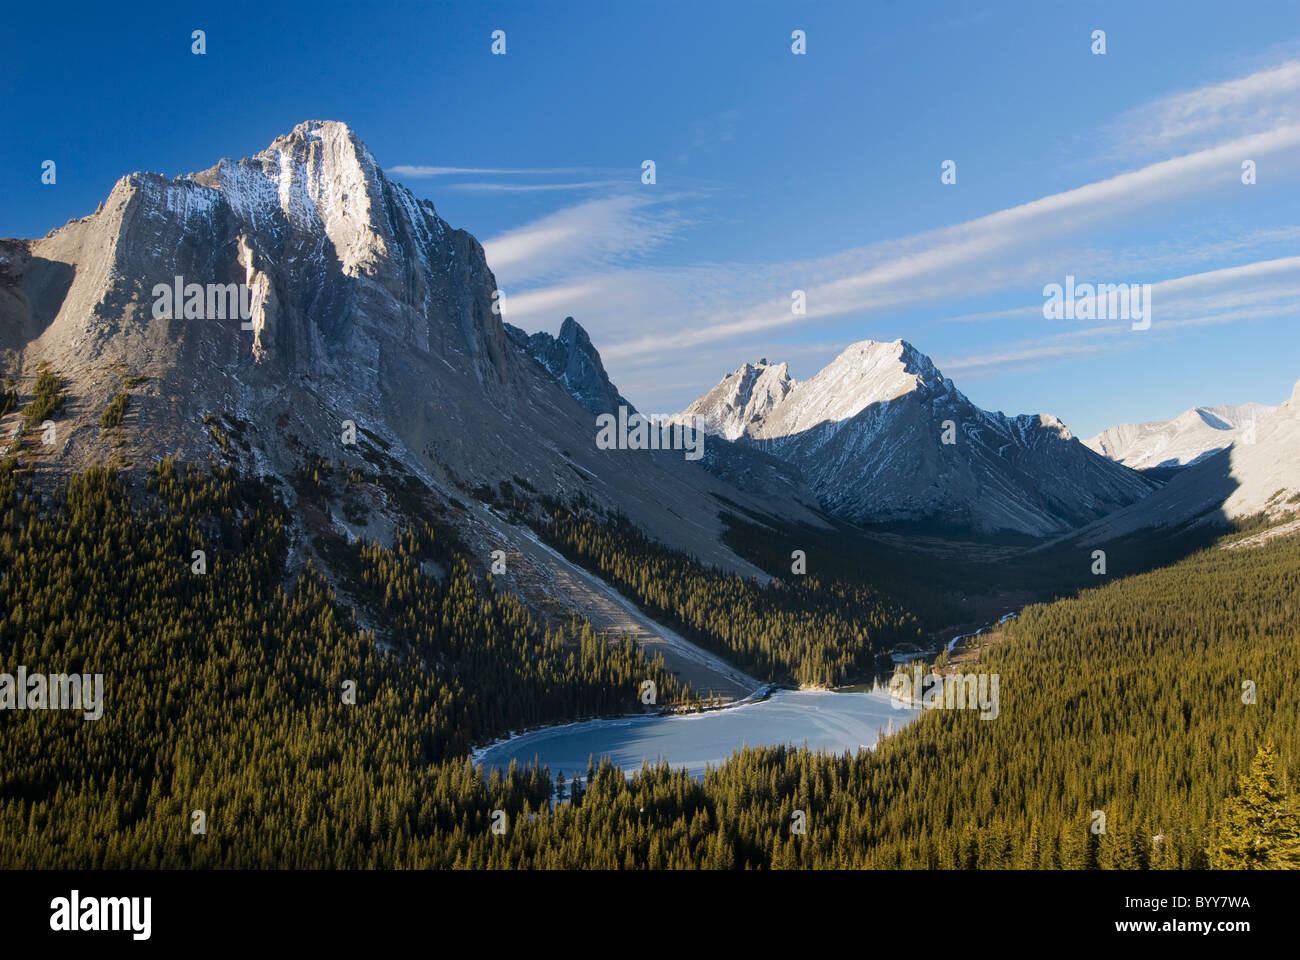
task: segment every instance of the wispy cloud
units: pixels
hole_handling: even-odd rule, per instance
[[[477,192],[538,192],[603,189],[620,186],[620,181],[600,180],[564,183],[522,184],[479,182],[463,182],[449,185],[448,189],[460,191]]]
[[[1009,343],[995,351],[946,359],[938,364],[946,373],[983,374],[1009,371],[1035,361],[1136,349],[1181,329],[1240,323],[1283,316],[1300,316],[1300,256],[1256,262],[1169,279],[1151,285],[1152,325],[1149,331],[1133,332],[1129,324],[1103,322]],[[1002,313],[1041,316],[1041,303]]]
[[[973,313],[968,313],[955,316],[942,318],[943,322],[958,323],[978,322],[991,320],[1008,319],[1014,317],[1031,317],[1036,315],[1041,316],[1041,306],[1026,306],[992,311]]]
[[[1178,262],[1190,264],[1201,261],[1211,249],[1221,258],[1260,248],[1278,241],[1300,237],[1300,229],[1288,228],[1283,230],[1268,230],[1203,245],[1184,246],[1173,250],[1159,250],[1154,255],[1123,251],[1116,253],[1098,251],[1075,259],[1074,275],[1079,282],[1092,281],[1103,277],[1148,276],[1155,272],[1165,272]],[[1267,295],[1272,288],[1265,282],[1275,275],[1293,274],[1300,270],[1300,257],[1290,257],[1260,261],[1158,281],[1151,284],[1163,304],[1179,301],[1178,294],[1209,286],[1245,284],[1261,295]],[[1042,304],[1040,300],[1033,304],[995,310],[960,314],[941,318],[943,323],[970,323],[1009,319],[1041,319]],[[1055,277],[1052,282],[1059,282],[1062,277]]]
[[[996,351],[953,359],[943,359],[936,362],[946,375],[957,373],[969,376],[973,374],[988,374],[995,371],[999,372],[1037,362],[1074,356],[1102,354],[1137,348],[1141,345],[1134,341],[1082,342],[1075,340],[1055,340],[1048,342],[1038,341],[1026,342],[1019,345],[1008,345]]]
[[[967,378],[1004,373],[1046,360],[1079,356],[1118,353],[1145,348],[1151,343],[1142,335],[1131,333],[1128,324],[1113,324],[1103,327],[1094,327],[1043,338],[1027,339],[1007,344],[992,352],[939,359],[935,363],[947,374],[960,374]],[[1155,340],[1183,329],[1242,323],[1300,313],[1300,288],[1293,288],[1291,296],[1256,306],[1243,306],[1236,309],[1216,309],[1212,312],[1163,321],[1149,332]]]
[[[387,169],[387,172],[399,177],[416,178],[426,178],[463,175],[483,176],[496,175],[508,176],[525,175],[568,176],[604,172],[597,168],[583,167],[553,168],[492,168],[414,165],[396,165]]]
[[[694,346],[788,326],[856,314],[867,315],[1014,288],[1035,288],[1077,266],[1079,256],[1063,242],[1084,228],[1131,218],[1147,205],[1191,196],[1238,183],[1237,160],[1242,156],[1276,156],[1300,145],[1300,124],[1230,142],[986,215],[960,224],[854,250],[810,263],[771,265],[765,270],[767,294],[705,317],[682,317],[673,340],[677,346]],[[650,334],[609,347],[613,358],[662,349],[663,322]],[[794,315],[790,308],[790,289],[806,290],[807,315]]]
[[[642,383],[653,398],[664,395],[664,358],[670,356],[675,380],[699,370],[702,390],[755,352],[753,343],[859,318],[888,318],[933,304],[970,302],[971,298],[1035,290],[1070,273],[1096,281],[1153,282],[1155,277],[1300,240],[1297,226],[1234,231],[1229,224],[1193,227],[1201,236],[1148,241],[1135,249],[1094,249],[1080,246],[1081,238],[1139,222],[1151,206],[1195,202],[1239,188],[1241,159],[1267,160],[1272,182],[1295,181],[1300,158],[1300,60],[1242,78],[1165,98],[1120,117],[1130,139],[1154,150],[1184,146],[1183,153],[952,225],[807,260],[767,263],[694,259],[687,265],[666,264],[649,256],[680,237],[692,220],[688,197],[632,190],[584,201],[502,234],[485,243],[490,264],[511,296],[508,319],[530,329],[554,327],[568,313],[589,327],[616,382],[632,397]],[[1182,275],[1155,283],[1156,323],[1183,324],[1242,321],[1288,308],[1290,258]],[[1122,331],[1064,331],[950,360],[954,370],[987,372],[1045,358],[1137,348],[1141,341],[1118,336]],[[1041,317],[1040,303],[952,316],[953,321],[1001,321]],[[791,291],[806,291],[807,314],[791,313]],[[1010,328],[1013,338],[1026,332],[1019,323]],[[777,359],[792,352],[772,349]]]
[[[671,206],[673,197],[661,194],[627,192],[590,200],[568,207],[484,242],[488,262],[501,281],[526,291],[540,281],[561,276],[570,278],[561,284],[568,287],[586,271],[624,266],[673,238],[687,220]]]
[[[1291,60],[1277,66],[1255,72],[1250,75],[1167,96],[1124,113],[1111,129],[1117,146],[1129,155],[1135,150],[1154,151],[1202,146],[1226,136],[1240,137],[1300,122],[1300,60]]]

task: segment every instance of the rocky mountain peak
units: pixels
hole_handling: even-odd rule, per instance
[[[787,363],[770,363],[765,357],[754,364],[746,363],[732,375],[735,381],[739,398],[746,404],[751,397],[753,390],[761,384],[768,389],[783,393],[780,388],[783,384],[786,390],[795,383],[789,375]]]
[[[630,411],[634,409],[610,381],[598,352],[585,329],[571,316],[564,319],[557,337],[543,331],[530,335],[521,329],[510,324],[504,324],[505,332],[525,353],[544,367],[582,407],[595,414],[616,412],[619,406],[627,406]]]
[[[1237,406],[1192,407],[1171,420],[1116,425],[1085,441],[1090,448],[1135,469],[1170,471],[1190,466],[1240,441],[1252,430],[1255,423],[1273,412],[1274,407],[1258,403],[1247,403]]]
[[[988,532],[1005,530],[1040,536],[1060,531],[1142,497],[1153,487],[1147,480],[1083,447],[1059,419],[1043,413],[1010,417],[975,406],[913,345],[901,339],[890,342],[866,340],[851,344],[813,378],[789,384],[781,396],[766,404],[755,403],[756,387],[773,367],[743,366],[681,414],[703,415],[713,431],[797,467],[828,512],[859,522],[923,521]]]
[[[595,353],[595,349],[587,332],[571,315],[563,320],[557,339],[572,353],[578,355]],[[599,362],[598,354],[595,359]]]
[[[771,364],[764,357],[755,364],[746,363],[725,377],[711,390],[673,418],[682,422],[694,422],[694,417],[702,417],[705,428],[708,432],[733,440],[744,435],[755,425],[760,423],[793,389],[796,383],[789,375],[787,363]]]
[[[815,520],[788,472],[761,472],[759,458],[743,459],[731,472],[748,485],[740,490],[674,452],[599,449],[590,411],[627,404],[610,383],[591,340],[575,320],[566,320],[558,338],[540,334],[530,357],[493,309],[496,283],[478,240],[440,220],[432,205],[386,177],[372,153],[346,124],[313,120],[299,125],[250,158],[221,161],[204,172],[178,177],[136,172],[121,178],[102,207],[35,240],[0,241],[0,373],[30,380],[46,363],[58,372],[70,399],[60,416],[58,448],[41,459],[52,470],[72,470],[117,459],[122,438],[100,427],[100,413],[125,389],[131,408],[121,428],[134,470],[170,456],[205,465],[211,460],[279,479],[301,512],[303,544],[324,528],[386,538],[422,485],[456,515],[470,539],[483,535],[468,492],[522,476],[539,493],[566,498],[580,490],[601,506],[617,509],[660,539],[727,567],[750,569],[720,542],[719,498],[762,512]],[[369,476],[372,521],[317,515],[294,496],[293,479],[314,456]],[[162,293],[183,286],[186,309],[160,308]],[[340,439],[349,422],[357,431],[356,443]]]
[[[871,384],[874,392],[873,400],[883,400],[914,389],[944,385],[944,378],[929,358],[905,340],[899,339],[890,342],[867,340],[851,344],[826,369],[835,369],[838,375],[849,377],[856,376],[860,382]],[[891,396],[883,396],[881,392],[888,392]]]
[[[493,278],[476,239],[443,223],[432,206],[386,178],[372,153],[345,123],[312,120],[273,140],[266,149],[239,161],[224,159],[201,173],[172,178],[154,173],[132,173],[120,179],[101,209],[34,241],[21,241],[31,260],[8,284],[15,288],[14,319],[0,334],[1,345],[23,352],[25,362],[47,362],[71,376],[111,359],[157,368],[160,388],[178,399],[166,419],[180,421],[190,402],[219,406],[198,384],[230,397],[308,388],[347,398],[355,414],[383,409],[427,381],[429,364],[497,390],[503,402],[524,385],[504,357],[509,350],[499,317],[492,312]],[[200,290],[200,309],[183,317],[158,308],[157,288],[175,284]],[[213,288],[245,286],[247,316],[208,315]],[[419,429],[437,413],[421,412]]]
[[[1050,414],[1038,414],[1030,418],[1035,427],[1060,440],[1071,440],[1075,437],[1072,432],[1064,422],[1054,415]]]
[[[418,235],[424,233],[420,206],[433,215],[432,205],[417,203],[405,189],[389,183],[368,148],[346,124],[333,121],[310,121],[299,124],[288,134],[279,136],[266,148],[250,158],[234,161],[223,159],[217,165],[192,177],[193,182],[219,190],[236,215],[256,227],[268,222],[275,210],[281,213],[294,233],[315,236],[323,234],[329,239],[345,273],[354,276],[376,272],[378,263],[389,257],[392,244],[400,241],[392,207],[403,207]]]

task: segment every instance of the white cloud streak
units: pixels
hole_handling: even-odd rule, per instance
[[[703,388],[751,354],[754,339],[853,317],[887,316],[928,304],[1010,291],[1035,291],[1069,273],[1087,279],[1141,282],[1191,260],[1211,261],[1300,235],[1296,227],[1274,227],[1246,236],[1221,236],[1192,250],[1184,238],[1150,244],[1135,251],[1079,249],[1080,233],[1138,222],[1152,205],[1190,202],[1239,188],[1241,159],[1266,161],[1271,182],[1294,181],[1300,156],[1300,60],[1236,80],[1165,98],[1122,116],[1118,124],[1131,144],[1155,148],[1194,144],[1189,152],[950,226],[810,260],[781,263],[699,262],[684,266],[654,266],[646,256],[678,236],[687,221],[677,198],[626,192],[573,205],[488,241],[488,259],[504,288],[517,290],[510,302],[510,321],[530,329],[555,327],[563,314],[575,315],[590,329],[614,378],[628,393],[643,377],[654,391],[653,372],[670,353],[675,376],[686,372],[679,360],[690,347],[692,369],[710,367]],[[1158,325],[1164,310],[1170,325],[1245,320],[1285,307],[1290,287],[1271,287],[1269,278],[1292,271],[1292,257],[1159,281],[1153,297]],[[1139,341],[1090,339],[1076,331],[952,361],[953,369],[986,371],[1043,358],[1127,348]],[[1032,318],[1040,304],[959,316],[954,321]],[[807,291],[807,315],[792,314],[790,295],[795,288]],[[1215,300],[1205,290],[1224,287]]]
[[[543,192],[573,190],[586,190],[617,187],[620,181],[600,180],[565,183],[521,184],[478,182],[463,182],[449,185],[447,189],[470,192]]]
[[[672,198],[622,193],[589,201],[557,211],[525,226],[490,239],[484,243],[487,260],[500,281],[526,290],[538,281],[561,276],[570,277],[563,285],[582,284],[580,272],[625,265],[669,241],[685,222],[682,216],[667,206],[653,213],[651,208],[669,203]]]
[[[1228,136],[1237,137],[1300,122],[1300,60],[1293,60],[1246,76],[1170,95],[1125,113],[1113,127],[1116,146],[1131,155],[1132,150],[1155,151],[1192,148]]]
[[[479,176],[500,175],[504,176],[527,175],[570,175],[601,172],[595,168],[583,167],[557,168],[494,168],[412,165],[398,165],[387,168],[387,172],[399,177],[414,178],[430,178],[444,176],[470,175]]]
[[[1021,286],[1033,287],[1071,268],[1078,258],[1067,251],[1056,257],[1056,267],[1047,266],[1043,245],[1058,242],[1085,227],[1134,217],[1146,206],[1238,183],[1238,159],[1243,156],[1271,156],[1300,145],[1300,125],[1252,136],[1053,195],[952,226],[848,252],[807,265],[773,265],[767,272],[770,277],[795,277],[794,285],[770,290],[768,297],[716,315],[703,324],[698,315],[683,323],[673,340],[678,346],[697,345],[816,320],[902,309],[946,298],[960,298]],[[661,349],[660,332],[610,347],[609,356],[618,357]],[[807,315],[792,315],[789,292],[793,287],[807,290]],[[799,283],[798,278],[828,277],[818,282]]]

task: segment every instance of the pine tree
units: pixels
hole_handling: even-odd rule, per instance
[[[1217,842],[1208,851],[1213,869],[1300,869],[1300,820],[1294,799],[1287,796],[1279,784],[1275,769],[1274,743],[1270,740],[1258,750],[1247,775],[1240,777],[1239,795],[1228,800],[1220,826]]]
[[[1116,818],[1119,822],[1112,821],[1108,832],[1098,837],[1098,865],[1100,869],[1113,870],[1134,870],[1144,868],[1143,857],[1144,851],[1139,836],[1140,832],[1129,816],[1124,815]]]
[[[1077,820],[1062,823],[1059,845],[1059,860],[1061,868],[1067,870],[1090,869],[1089,847],[1091,840],[1086,823],[1081,823]]]

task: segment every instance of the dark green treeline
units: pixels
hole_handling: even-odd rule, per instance
[[[166,462],[152,472],[148,492],[130,489],[110,470],[91,470],[51,497],[22,481],[12,459],[0,464],[0,673],[104,674],[103,717],[94,721],[68,710],[0,711],[0,864],[7,866],[131,866],[377,862],[365,850],[409,829],[427,834],[434,827],[425,814],[440,762],[467,755],[470,745],[532,724],[637,709],[641,681],[655,680],[661,704],[682,698],[680,685],[629,641],[608,643],[585,626],[560,633],[541,630],[516,600],[474,579],[462,557],[441,581],[420,571],[420,560],[437,553],[431,530],[401,535],[393,551],[356,547],[363,615],[401,656],[386,656],[310,567],[299,579],[286,576],[286,515],[268,487],[217,469],[209,478]],[[209,817],[206,837],[189,832],[194,809]],[[205,550],[206,573],[193,573],[194,550]],[[355,683],[355,705],[344,704],[345,680]]]
[[[916,641],[922,632],[914,615],[869,585],[809,574],[774,579],[766,586],[734,574],[726,574],[655,542],[622,517],[596,519],[589,511],[574,512],[549,502],[547,518],[537,529],[567,557],[596,571],[653,616],[758,677],[772,681],[827,687],[872,677],[879,656],[901,641]]]
[[[1279,540],[1251,550],[1206,550],[1172,566],[1027,610],[977,669],[999,674],[999,717],[983,721],[975,711],[931,711],[869,753],[836,757],[780,748],[745,750],[700,781],[659,766],[626,777],[602,764],[573,799],[551,806],[556,786],[537,769],[485,777],[466,763],[467,748],[513,726],[630,707],[647,668],[636,648],[603,642],[579,629],[562,637],[540,631],[517,604],[447,559],[432,530],[408,533],[389,551],[357,547],[358,617],[402,654],[384,657],[318,575],[287,576],[285,517],[271,490],[224,473],[203,477],[163,465],[147,497],[104,470],[76,477],[62,498],[42,497],[6,467],[0,473],[0,645],[3,670],[105,673],[105,713],[98,722],[64,711],[0,712],[0,866],[576,867],[1201,867],[1216,844],[1237,843],[1260,797],[1294,793],[1300,734],[1293,717],[1300,692],[1300,539]],[[1276,782],[1230,803],[1259,747],[1271,738],[1277,749]],[[420,561],[441,550],[445,581],[421,573]],[[190,573],[191,551],[207,547],[207,574]],[[339,689],[349,678],[357,683],[357,705],[342,704]],[[207,834],[191,833],[192,811],[207,813]],[[505,833],[490,830],[495,810],[504,812]],[[795,811],[802,811],[806,834],[792,833]]]

